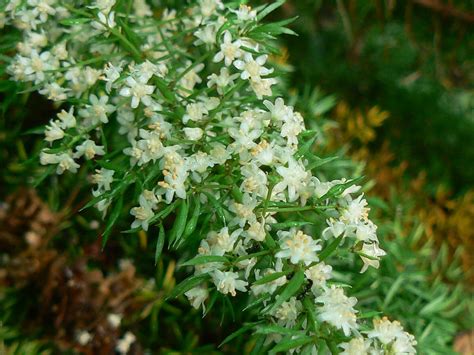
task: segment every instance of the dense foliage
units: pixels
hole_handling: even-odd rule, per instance
[[[302,95],[287,94],[289,66],[276,36],[295,34],[288,27],[294,19],[274,20],[282,1],[254,8],[215,0],[202,0],[188,5],[169,3],[170,7],[138,1],[67,2],[46,1],[7,2],[4,14],[5,34],[1,40],[2,143],[1,156],[7,166],[2,172],[2,196],[0,245],[7,251],[0,261],[0,321],[5,325],[0,334],[12,354],[56,349],[89,353],[168,351],[229,352],[378,353],[448,353],[455,335],[472,321],[464,316],[469,306],[458,254],[450,255],[444,244],[428,239],[431,226],[426,218],[419,219],[415,194],[372,189],[379,168],[392,169],[379,163],[372,171],[370,149],[392,114],[375,108],[348,118],[347,107],[335,106],[336,98],[305,88]],[[290,45],[290,59],[297,70],[292,75],[319,78],[317,68],[307,72],[299,60],[310,60]],[[10,192],[26,184],[36,185],[49,207],[30,191]],[[469,175],[450,169],[449,183],[466,182]],[[364,159],[369,161],[369,177],[361,180]],[[30,292],[40,294],[39,305],[26,300]],[[339,84],[330,91],[343,92],[345,86]],[[429,174],[437,172],[435,164],[429,163]],[[55,325],[54,330],[44,328],[45,321]],[[394,178],[391,187],[405,186]],[[289,2],[282,13],[295,10]],[[327,118],[333,112],[338,122]]]

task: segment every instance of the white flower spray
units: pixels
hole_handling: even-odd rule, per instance
[[[362,273],[369,267],[379,267],[379,258],[386,253],[379,247],[375,225],[369,220],[367,202],[354,182],[345,179],[329,181],[318,175],[318,159],[310,149],[314,132],[306,130],[303,117],[285,102],[279,91],[279,72],[270,62],[275,50],[274,34],[292,32],[278,24],[265,25],[260,20],[283,2],[252,9],[246,5],[231,7],[218,0],[200,0],[182,9],[162,11],[161,19],[145,1],[134,1],[131,8],[113,0],[88,3],[53,0],[33,0],[25,2],[10,1],[5,8],[5,23],[14,25],[25,33],[18,52],[7,69],[13,79],[33,86],[44,96],[60,105],[62,110],[45,128],[45,145],[40,155],[41,165],[55,165],[57,174],[91,168],[94,202],[99,212],[121,215],[125,192],[135,185],[136,193],[128,213],[135,218],[130,227],[135,231],[159,226],[171,247],[180,247],[187,256],[198,255],[186,263],[194,266],[196,272],[179,287],[195,308],[205,308],[211,295],[221,294],[231,298],[245,292],[256,302],[261,319],[254,330],[266,338],[265,346],[272,346],[272,340],[295,345],[284,350],[315,351],[325,339],[330,347],[339,346],[345,354],[365,353],[396,354],[414,353],[415,340],[396,322],[376,321],[374,331],[361,332],[355,297],[348,297],[334,278],[330,260],[333,253],[343,257],[355,252],[362,258]],[[128,332],[117,346],[117,351],[125,353],[136,338]],[[173,228],[164,232],[162,223],[171,214],[175,215]],[[276,327],[262,331],[264,324]]]

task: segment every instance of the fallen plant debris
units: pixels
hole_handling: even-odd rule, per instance
[[[35,301],[28,306],[26,319],[22,325],[24,333],[35,332],[46,324],[50,325],[49,330],[43,329],[42,337],[43,341],[51,341],[60,349],[67,350],[74,349],[85,354],[108,354],[121,347],[125,347],[120,326],[121,318],[128,314],[131,307],[137,302],[135,293],[144,283],[136,275],[134,266],[130,263],[123,263],[122,270],[106,275],[98,269],[89,269],[88,264],[89,260],[87,256],[82,256],[74,260],[57,250],[50,243],[60,222],[59,215],[51,212],[33,190],[21,190],[7,198],[0,211],[0,224],[3,228],[0,232],[0,244],[5,253],[0,264],[0,287],[9,290],[31,293],[36,295]],[[131,354],[142,354],[140,346],[134,341],[131,345]]]

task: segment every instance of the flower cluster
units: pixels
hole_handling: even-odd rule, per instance
[[[383,353],[396,354],[412,354],[416,352],[415,348],[416,342],[411,334],[405,332],[398,321],[391,322],[385,317],[382,319],[374,319],[374,328],[371,330],[366,332],[366,338],[362,337],[362,336],[354,338],[348,342],[340,344],[340,346],[343,350],[340,354],[347,355],[370,354],[379,354]]]
[[[174,227],[165,233],[171,247],[191,246],[198,242],[197,255],[187,263],[196,269],[191,287],[182,287],[194,308],[205,307],[211,292],[234,296],[239,292],[260,298],[263,318],[284,328],[303,330],[310,344],[320,325],[332,333],[355,338],[343,345],[348,353],[361,344],[355,298],[346,296],[340,284],[332,282],[332,267],[324,262],[333,253],[361,255],[364,272],[369,266],[378,267],[379,257],[385,254],[378,244],[375,225],[369,220],[367,203],[354,181],[340,180],[326,181],[316,173],[320,161],[311,150],[313,131],[306,130],[303,117],[278,96],[278,72],[269,59],[274,50],[273,34],[292,32],[278,24],[262,24],[261,19],[275,8],[275,4],[258,8],[225,6],[220,0],[200,0],[184,9],[156,11],[144,1],[125,2],[112,0],[100,0],[87,3],[56,0],[29,0],[25,2],[11,1],[6,6],[6,21],[23,30],[23,39],[7,70],[15,80],[28,83],[46,97],[64,108],[45,128],[45,146],[40,155],[40,163],[55,168],[58,174],[86,169],[92,172],[94,204],[103,215],[120,213],[125,195],[133,185],[136,191],[130,213],[134,218],[130,228],[147,230],[154,225],[162,227],[168,215],[175,214]],[[386,339],[393,349],[413,350],[399,333],[389,339],[382,325],[377,325],[368,338]]]

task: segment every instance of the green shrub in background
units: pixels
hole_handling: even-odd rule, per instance
[[[465,162],[474,160],[474,148],[461,143],[474,141],[474,100],[472,84],[474,80],[474,55],[472,26],[474,17],[473,3],[462,1],[444,2],[438,6],[433,2],[399,1],[313,1],[295,0],[287,3],[282,16],[298,15],[299,19],[291,26],[299,33],[298,41],[288,37],[285,42],[290,54],[290,61],[295,69],[292,79],[292,85],[303,90],[306,85],[316,85],[328,92],[336,94],[353,106],[363,107],[377,105],[391,114],[379,133],[378,140],[372,144],[374,150],[379,149],[383,141],[388,140],[399,162],[405,160],[410,162],[409,169],[414,177],[421,170],[427,170],[429,178],[429,188],[434,192],[440,182],[458,194],[470,189],[474,180],[474,168]]]

